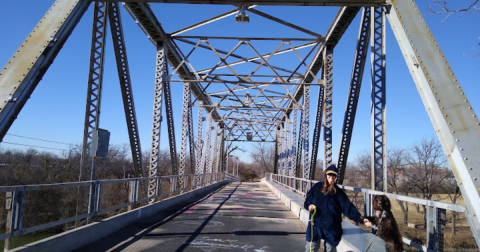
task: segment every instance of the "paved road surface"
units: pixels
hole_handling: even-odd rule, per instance
[[[203,251],[207,252],[236,251],[269,252],[288,251],[304,251],[305,239],[305,229],[303,225],[269,189],[264,183],[240,183],[236,182],[227,185],[197,201],[187,202],[181,206],[170,209],[148,219],[134,224],[75,251],[159,251],[163,252],[176,251]]]

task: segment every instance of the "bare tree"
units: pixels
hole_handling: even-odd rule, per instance
[[[433,15],[446,15],[442,22],[446,20],[453,14],[459,14],[459,18],[466,14],[474,14],[480,11],[480,7],[479,2],[480,0],[471,0],[466,4],[461,6],[457,3],[460,1],[454,1],[455,6],[451,7],[448,0],[433,0],[434,4],[429,6],[428,9]],[[480,57],[480,52],[474,47],[471,48],[475,55],[464,55],[467,57],[473,58]],[[477,45],[480,45],[480,36],[479,41]]]
[[[393,148],[387,151],[387,156],[388,172],[387,177],[388,191],[392,192],[396,194],[400,194],[409,195],[408,185],[410,184],[405,182],[405,156],[406,150],[399,148]],[[403,214],[403,219],[404,225],[408,225],[408,202],[397,200]]]
[[[412,146],[412,150],[405,156],[409,167],[406,171],[405,174],[411,187],[413,192],[417,197],[429,200],[431,200],[434,194],[441,192],[443,190],[442,186],[447,182],[451,172],[449,173],[445,167],[446,159],[440,144],[437,139],[429,138],[431,139],[424,139],[419,143]],[[426,223],[426,206],[423,206],[423,212],[425,216],[425,225]]]
[[[265,172],[273,172],[274,167],[275,149],[273,145],[272,144],[260,143],[255,143],[257,144],[253,145],[253,149],[250,155],[254,162],[260,166],[258,167],[260,174],[259,172],[260,177],[264,177]]]
[[[353,163],[347,163],[347,166],[345,170],[345,177],[343,183],[343,185],[365,188],[369,188],[370,184],[370,173],[371,175],[370,166],[371,168],[370,162],[371,154],[367,151],[363,151],[358,154],[355,159]],[[359,191],[347,191],[348,194],[355,206],[359,209],[363,209],[362,205],[363,201],[359,201],[359,197],[362,197]]]
[[[473,14],[477,13],[480,9],[480,6],[478,5],[480,0],[471,0],[470,3],[465,6],[459,7],[455,7],[451,8],[448,4],[448,0],[433,0],[434,4],[433,6],[431,5],[427,8],[434,14],[446,14],[446,16],[444,20],[448,19],[449,16],[455,13],[459,13],[461,17],[462,16],[466,14]]]

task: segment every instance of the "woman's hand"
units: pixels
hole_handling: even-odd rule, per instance
[[[364,219],[364,222],[365,226],[370,227],[372,226],[372,224],[368,219]]]
[[[315,205],[311,204],[308,209],[310,211],[315,211],[313,210],[317,207]]]

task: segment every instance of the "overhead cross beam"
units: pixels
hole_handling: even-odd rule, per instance
[[[148,4],[140,2],[130,2],[124,4],[129,12],[147,34],[152,39],[152,43],[156,44],[158,40],[162,42],[169,48],[167,56],[169,62],[175,70],[182,60],[181,55],[170,39],[168,37]],[[212,101],[206,97],[203,92],[203,89],[200,84],[194,82],[191,86],[192,93],[206,105],[212,105]],[[180,77],[185,80],[195,80],[194,76],[185,65],[181,65],[177,72]],[[221,121],[221,116],[215,111],[213,111],[212,118],[217,121]],[[205,108],[209,112],[215,109],[209,108]],[[219,124],[223,127],[223,121]]]
[[[261,5],[284,6],[359,6],[382,6],[387,4],[387,0],[288,0],[275,1],[267,0],[106,0],[113,2],[125,2],[132,3],[139,2],[162,3],[171,3],[194,4],[212,4],[235,5]]]

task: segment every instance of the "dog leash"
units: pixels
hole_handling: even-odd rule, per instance
[[[316,212],[316,207],[314,207],[314,210],[312,215],[311,216],[310,223],[311,221],[311,237],[310,248],[310,252],[312,252],[312,248],[313,236],[313,222],[314,216]]]
[[[377,234],[377,231],[374,236],[368,246],[366,250],[364,251],[366,252],[368,251],[372,244]],[[383,211],[381,218],[379,219],[378,226],[380,226],[380,224],[383,218],[386,217],[386,211]]]

